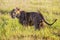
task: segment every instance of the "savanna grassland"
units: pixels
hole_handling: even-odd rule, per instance
[[[60,40],[60,0],[0,0],[0,40]],[[10,11],[14,8],[16,7],[18,7],[22,10],[27,11],[32,11],[36,12],[34,11],[38,12],[38,10],[41,12],[45,19],[48,23],[51,23],[55,20],[53,19],[57,19],[57,20],[52,26],[48,26],[48,25],[44,23],[44,28],[42,28],[39,30],[34,30],[34,26],[22,27],[24,26],[20,24],[17,18],[13,19],[12,19],[10,15]]]

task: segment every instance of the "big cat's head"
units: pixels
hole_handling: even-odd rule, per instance
[[[16,8],[11,11],[11,17],[14,18],[19,17],[20,13],[20,9],[16,7]]]

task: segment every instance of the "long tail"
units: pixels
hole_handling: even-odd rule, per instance
[[[58,20],[56,18],[54,22],[50,24],[48,23],[44,20],[45,23],[51,26],[52,25]]]
[[[38,11],[42,17],[43,21],[47,24],[51,26],[52,25],[58,20],[56,18],[54,22],[50,24],[47,22],[45,20],[43,16],[40,12],[39,9]]]

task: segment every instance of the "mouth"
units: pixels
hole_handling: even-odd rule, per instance
[[[12,15],[11,18],[15,19],[14,15],[13,17]]]

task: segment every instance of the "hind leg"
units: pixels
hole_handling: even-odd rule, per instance
[[[43,21],[41,19],[40,22],[39,27],[41,28],[45,27],[43,25]]]
[[[42,29],[44,26],[43,25],[43,21],[42,22],[41,20],[39,25]]]
[[[36,20],[34,20],[34,26],[36,31],[36,29],[40,30],[39,23],[40,25],[40,22]]]
[[[34,24],[35,28],[36,31],[37,29],[40,30],[39,24]]]

